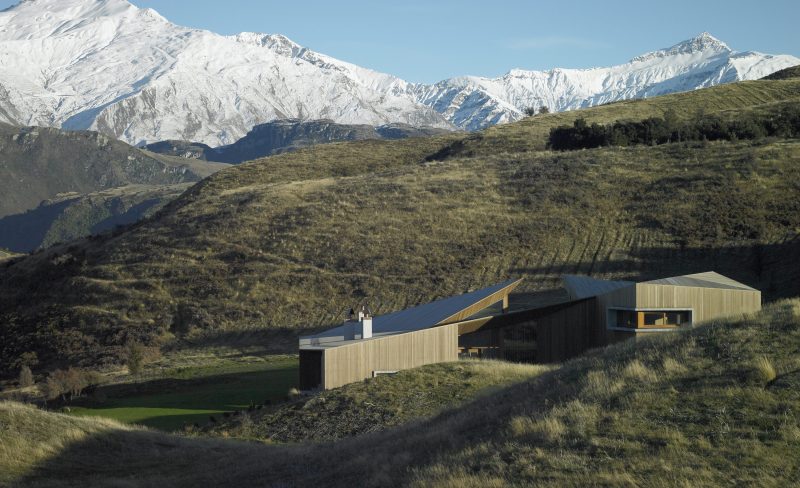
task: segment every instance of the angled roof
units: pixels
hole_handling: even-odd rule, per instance
[[[563,275],[562,281],[569,294],[571,299],[575,300],[602,295],[623,288],[635,285],[635,283],[630,281],[611,281],[595,279],[587,276],[571,275]]]
[[[509,280],[486,288],[456,296],[443,299],[411,308],[379,316],[373,317],[373,337],[377,337],[419,330],[462,320],[491,305],[501,300],[517,286],[523,280]],[[300,346],[312,346],[339,345],[343,342],[348,340],[348,329],[350,325],[345,324],[312,336],[300,337]]]
[[[735,289],[751,291],[758,291],[753,288],[731,279],[715,272],[706,272],[680,276],[661,279],[643,282],[643,284],[668,285],[710,288],[731,289]]]

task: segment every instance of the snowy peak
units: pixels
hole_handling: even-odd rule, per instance
[[[708,33],[613,67],[540,71],[512,70],[498,79],[464,76],[431,84],[415,84],[315,52],[279,34],[247,33],[230,36],[174,25],[150,9],[141,9],[124,0],[27,0],[0,13],[0,123],[95,130],[137,145],[166,140],[189,140],[216,146],[231,144],[247,134],[254,126],[280,119],[316,120],[329,119],[340,124],[398,124],[474,130],[520,119],[527,108],[549,107],[553,111],[570,110],[619,100],[646,97],[762,77],[800,62],[792,56],[737,53]]]
[[[672,49],[681,52],[693,52],[710,50],[721,51],[731,51],[727,44],[716,38],[707,32],[704,32],[694,38],[675,45]]]
[[[69,18],[77,23],[88,20],[93,20],[105,17],[123,16],[129,14],[138,12],[140,9],[125,0],[24,0],[18,4],[8,8],[3,12],[13,14],[22,19],[28,19],[32,16],[38,21],[48,23]]]
[[[632,63],[646,61],[656,58],[661,58],[685,54],[708,54],[712,55],[716,54],[733,52],[727,45],[707,32],[704,32],[694,38],[683,41],[671,47],[649,53],[636,57],[631,60]]]
[[[306,49],[285,36],[278,34],[268,34],[248,32],[244,32],[230,37],[240,43],[252,45],[269,49],[278,54],[289,57],[299,57]]]

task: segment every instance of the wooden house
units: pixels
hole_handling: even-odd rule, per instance
[[[642,335],[665,332],[713,319],[758,311],[761,307],[761,295],[759,291],[713,272],[643,282],[607,281],[581,276],[564,276],[563,282],[567,298],[560,302],[525,310],[508,312],[509,295],[522,280],[512,280],[472,292],[373,318],[366,309],[354,314],[342,325],[319,334],[300,338],[300,387],[305,390],[333,388],[374,376],[433,363],[453,361],[466,356],[538,363],[559,362],[578,355],[591,348]],[[501,304],[496,313],[486,313],[493,304]]]

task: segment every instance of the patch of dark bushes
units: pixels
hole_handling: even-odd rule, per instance
[[[612,124],[587,123],[583,118],[576,119],[572,126],[561,126],[551,129],[547,147],[554,150],[569,150],[586,149],[609,146],[658,145],[674,142],[734,140],[753,140],[768,137],[791,138],[800,136],[800,104],[788,104],[774,113],[766,114],[745,114],[731,120],[725,119],[717,115],[697,114],[689,120],[680,120],[673,110],[667,111],[663,117],[653,117],[639,121],[617,121]]]

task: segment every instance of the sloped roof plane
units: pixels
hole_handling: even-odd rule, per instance
[[[519,279],[506,281],[489,287],[395,312],[379,316],[373,317],[372,329],[374,337],[389,335],[424,329],[461,320],[501,300],[517,286],[523,280]],[[327,344],[340,343],[347,340],[349,325],[342,325],[312,336],[300,337],[300,346],[323,346]]]
[[[709,288],[732,289],[755,291],[755,289],[715,272],[705,272],[642,282],[644,284],[667,285]]]
[[[619,289],[635,285],[635,283],[630,281],[611,281],[592,278],[587,276],[571,275],[564,275],[562,278],[563,285],[567,290],[572,300],[577,300],[602,295]]]

